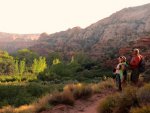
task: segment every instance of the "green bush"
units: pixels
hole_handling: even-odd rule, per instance
[[[0,84],[0,107],[8,105],[11,105],[17,107],[21,105],[28,104],[36,100],[43,95],[45,95],[47,93],[54,92],[52,91],[58,90],[62,90],[63,85],[53,85],[46,83],[8,83],[6,84]]]

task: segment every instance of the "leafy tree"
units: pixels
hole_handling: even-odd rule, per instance
[[[21,75],[25,72],[25,60],[21,60],[23,61],[20,61],[19,66],[20,67],[19,72]]]
[[[26,61],[27,68],[28,66],[29,68],[32,64],[34,59],[39,57],[38,56],[38,55],[30,50],[28,49],[21,49],[23,50],[18,50],[17,53],[13,54],[14,57],[20,61],[25,59]]]
[[[35,73],[39,73],[43,71],[47,68],[46,58],[44,57],[39,57],[39,59],[34,59],[32,66],[32,72]]]
[[[19,74],[19,61],[17,60],[15,60],[15,74]]]
[[[5,51],[0,51],[0,75],[9,75],[13,74],[15,70],[13,69],[15,69],[14,65],[14,61],[12,56],[11,56]]]
[[[25,60],[21,60],[19,64],[19,70],[20,78],[20,82],[22,79],[23,74],[25,71]]]
[[[62,61],[63,57],[62,59],[62,54],[57,52],[53,52],[49,54],[46,60],[47,60],[48,67],[49,65],[50,67],[53,63],[53,60],[57,58]]]

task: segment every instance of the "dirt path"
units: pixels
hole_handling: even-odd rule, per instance
[[[51,109],[46,111],[41,112],[44,113],[97,113],[97,110],[96,110],[100,100],[104,98],[106,96],[112,93],[114,93],[114,91],[112,90],[107,90],[100,94],[96,94],[92,96],[92,97],[87,100],[76,100],[75,105],[73,106],[62,105],[58,105]]]

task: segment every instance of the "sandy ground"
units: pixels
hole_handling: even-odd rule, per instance
[[[107,90],[100,94],[96,94],[92,96],[92,97],[87,100],[77,100],[75,101],[75,105],[73,106],[62,105],[58,105],[54,107],[53,108],[46,111],[40,112],[43,113],[97,113],[97,107],[99,103],[102,99],[108,95],[112,94],[113,93],[115,92],[112,90]]]

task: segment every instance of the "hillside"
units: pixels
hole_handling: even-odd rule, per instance
[[[15,34],[0,32],[0,49],[10,52],[13,52],[19,49],[26,48],[27,48],[34,45],[35,43],[35,39],[36,41],[39,37],[39,34]]]
[[[132,42],[136,42],[136,41],[146,37],[147,37],[149,41],[150,36],[150,4],[146,4],[146,5],[136,7],[126,8],[113,14],[109,17],[103,19],[95,23],[84,29],[83,29],[79,27],[75,27],[66,31],[63,31],[52,34],[41,34],[39,41],[38,39],[38,44],[35,45],[30,48],[31,49],[43,55],[47,55],[47,54],[55,51],[56,52],[60,52],[67,56],[71,56],[75,54],[77,52],[83,52],[83,51],[88,54],[93,58],[102,60],[106,60],[114,58],[119,54],[120,48],[124,48],[128,47],[133,48],[132,46]],[[145,48],[147,51],[150,43],[144,43],[148,46]]]

